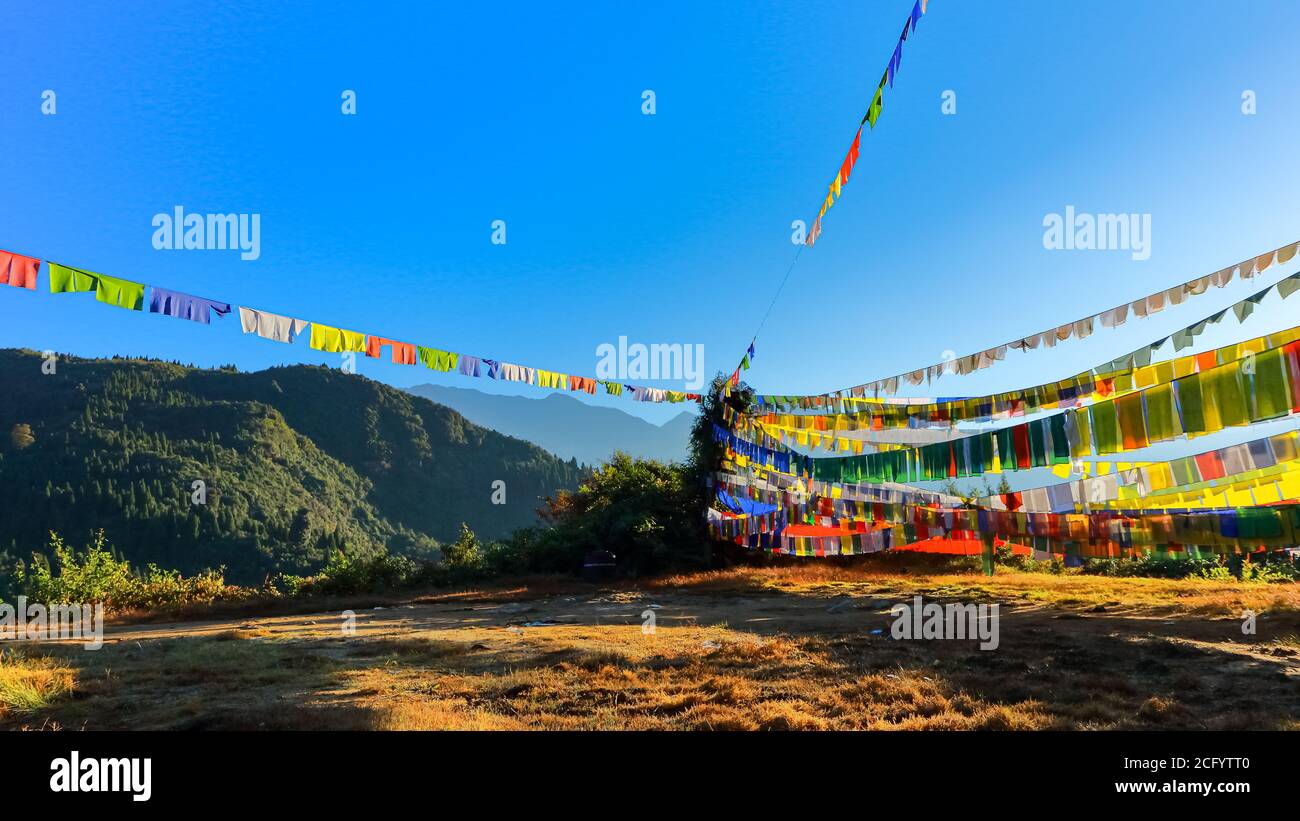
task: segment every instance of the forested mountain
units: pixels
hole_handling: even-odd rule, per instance
[[[563,462],[534,445],[471,424],[453,410],[359,376],[320,366],[288,366],[251,373],[197,369],[160,361],[131,359],[91,360],[59,356],[53,375],[42,372],[43,357],[32,351],[0,350],[0,550],[10,559],[29,557],[54,529],[78,547],[102,527],[119,554],[140,565],[150,562],[187,572],[224,565],[230,581],[255,584],[272,571],[305,572],[319,565],[333,547],[364,553],[387,547],[395,552],[423,553],[456,536],[461,521],[489,539],[534,521],[540,497],[577,484],[580,472],[576,462]],[[493,482],[504,481],[505,504],[493,504]],[[207,499],[195,504],[194,481],[204,481]]]

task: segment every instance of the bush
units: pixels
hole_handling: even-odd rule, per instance
[[[1133,559],[1096,559],[1087,561],[1082,571],[1087,574],[1120,577],[1148,577],[1174,579],[1199,578],[1224,581],[1241,580],[1267,583],[1278,582],[1291,582],[1300,579],[1300,572],[1294,560],[1284,554],[1269,554],[1261,561],[1250,561],[1245,557],[1223,556],[1203,559],[1199,558],[1148,555]]]
[[[1010,547],[1005,545],[995,549],[995,562],[999,565],[1004,566],[1025,572],[1059,575],[1066,573],[1063,557],[1055,557],[1049,560],[1042,561],[1035,559],[1030,555],[1015,554]]]
[[[83,553],[77,554],[57,533],[51,532],[48,547],[52,559],[35,553],[30,564],[16,567],[14,587],[31,602],[45,604],[76,604],[103,603],[106,611],[147,610],[162,609],[223,600],[238,600],[256,595],[256,591],[224,584],[224,570],[206,570],[188,578],[173,570],[164,570],[150,563],[142,573],[136,574],[126,561],[115,558],[101,529]]]
[[[274,589],[286,595],[297,597],[316,596],[341,596],[370,594],[435,583],[439,575],[435,565],[419,562],[404,556],[393,555],[386,552],[364,557],[354,557],[337,550],[320,571],[310,576],[280,574],[273,582]]]
[[[549,500],[542,516],[554,525],[553,533],[541,538],[530,534],[515,546],[528,552],[534,562],[530,571],[562,570],[570,573],[580,568],[584,554],[593,550],[608,550],[614,554],[620,571],[633,574],[647,574],[709,565],[710,551],[704,526],[704,512],[690,467],[651,460],[635,459],[620,451],[583,482],[576,492],[563,492]]]
[[[532,573],[572,573],[581,562],[582,554],[565,542],[565,536],[553,528],[537,527],[518,529],[505,539],[491,543],[484,548],[485,573],[490,576],[521,575]]]
[[[462,522],[460,535],[455,542],[442,546],[442,567],[449,575],[459,578],[472,578],[483,574],[487,567],[484,549],[478,537]]]
[[[1250,562],[1243,567],[1242,580],[1270,583],[1292,582],[1300,580],[1300,568],[1293,559],[1270,555],[1267,560],[1260,562]]]
[[[48,547],[53,559],[34,553],[31,564],[18,569],[18,588],[30,601],[46,604],[103,602],[106,608],[134,595],[132,589],[137,581],[134,577],[127,562],[116,560],[107,546],[105,534],[100,530],[80,558],[57,533],[51,532]]]

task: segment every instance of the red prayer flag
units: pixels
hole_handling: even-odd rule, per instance
[[[1012,428],[1013,438],[1013,444],[1018,469],[1029,469],[1032,465],[1031,452],[1027,424],[1021,424]]]
[[[0,250],[0,285],[7,284],[13,287],[19,287],[35,290],[40,260],[5,251]]]
[[[855,137],[847,156],[842,165],[840,172],[840,180],[842,185],[848,182],[852,169],[858,159],[860,151],[861,126],[855,135]]]
[[[1216,450],[1209,452],[1195,455],[1194,458],[1201,474],[1202,481],[1221,478],[1225,475],[1224,466]]]

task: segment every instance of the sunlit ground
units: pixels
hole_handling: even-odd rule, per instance
[[[9,728],[242,729],[1011,729],[1300,728],[1300,585],[1061,576],[1000,570],[994,578],[918,565],[840,568],[811,563],[795,567],[731,570],[602,587],[548,578],[500,588],[427,595],[356,612],[355,633],[346,635],[340,612],[117,626],[98,652],[72,645],[39,645],[7,653],[0,667],[0,721]],[[982,651],[974,640],[893,640],[889,607],[917,594],[941,600],[999,604],[998,648]],[[1243,634],[1241,613],[1256,611],[1256,634]]]

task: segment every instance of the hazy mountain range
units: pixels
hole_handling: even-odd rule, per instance
[[[556,393],[537,398],[488,394],[471,389],[426,384],[408,388],[410,392],[453,409],[475,424],[531,442],[564,459],[574,459],[586,465],[597,465],[606,461],[615,450],[623,450],[633,456],[670,461],[685,459],[694,414],[685,411],[660,426],[615,408],[590,405],[570,395]]]

